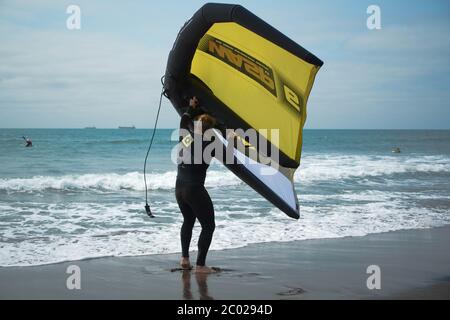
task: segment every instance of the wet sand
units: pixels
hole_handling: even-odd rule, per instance
[[[421,299],[450,299],[450,226],[432,229],[400,231],[357,237],[300,241],[285,243],[272,243],[253,245],[243,248],[220,251],[211,251],[208,258],[209,265],[224,268],[222,273],[206,276],[199,276],[192,272],[170,272],[172,268],[177,267],[178,255],[174,254],[133,257],[119,257],[103,258],[32,267],[14,267],[0,268],[0,299],[192,299]],[[69,276],[66,272],[69,265],[78,265],[81,271],[81,290],[67,290],[66,281]],[[369,290],[366,283],[369,276],[366,272],[369,265],[378,265],[381,271],[381,290]]]

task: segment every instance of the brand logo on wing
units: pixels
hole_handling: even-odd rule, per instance
[[[275,81],[274,71],[268,66],[262,62],[233,46],[221,40],[208,35],[207,35],[200,41],[198,49],[216,58],[237,70],[254,80],[264,87],[276,97],[278,97],[277,90],[282,92],[280,98],[300,113],[303,102],[301,95],[296,92],[279,77],[278,86]]]
[[[207,53],[215,57],[248,76],[259,83],[276,96],[276,90],[274,77],[272,69],[263,63],[232,46],[222,41],[212,37],[208,37],[207,42],[207,46],[204,48]]]

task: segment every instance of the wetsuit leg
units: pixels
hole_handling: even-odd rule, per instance
[[[184,200],[186,197],[186,188],[179,186],[179,183],[177,181],[176,192],[176,199],[184,220],[182,225],[180,234],[182,251],[182,257],[187,258],[189,257],[189,248],[192,236],[192,230],[195,223],[196,218],[191,208],[188,203]]]
[[[204,266],[206,258],[212,239],[215,228],[215,217],[213,205],[207,190],[202,186],[188,187],[186,194],[187,198],[184,199],[189,205],[192,211],[201,224],[202,230],[199,237],[197,263],[198,266]]]

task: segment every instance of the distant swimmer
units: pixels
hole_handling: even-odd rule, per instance
[[[393,149],[392,152],[393,153],[401,153],[401,151],[399,147],[397,147]]]
[[[24,135],[23,138],[24,139],[26,144],[25,147],[31,147],[33,146],[31,138],[26,138]]]

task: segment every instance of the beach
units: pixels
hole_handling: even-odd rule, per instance
[[[170,271],[177,266],[178,254],[155,255],[135,257],[109,257],[30,267],[0,267],[0,299],[168,299],[172,300],[209,299],[263,299],[440,299],[450,299],[450,226],[429,229],[396,231],[359,237],[349,237],[337,239],[322,239],[277,243],[256,244],[241,248],[209,252],[209,264],[224,269],[221,273],[205,276],[199,276],[192,272]],[[81,290],[67,290],[66,281],[69,276],[66,272],[69,265],[78,265],[81,272]],[[369,265],[378,265],[381,271],[381,289],[368,290],[366,282],[369,276],[366,272]]]

